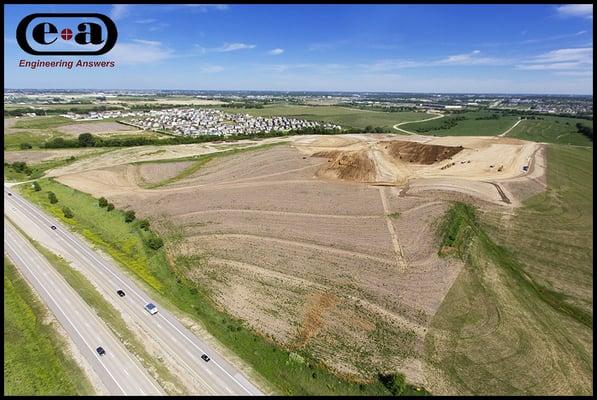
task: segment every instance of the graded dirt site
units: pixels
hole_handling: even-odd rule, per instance
[[[51,173],[62,183],[98,197],[104,196],[121,208],[133,208],[141,219],[147,217],[164,237],[173,226],[183,232],[183,240],[165,244],[175,263],[194,259],[186,274],[208,289],[217,303],[260,333],[292,349],[304,350],[337,372],[363,381],[373,379],[378,371],[395,370],[403,372],[411,382],[436,388],[423,358],[423,342],[431,320],[463,266],[458,259],[438,256],[437,223],[454,199],[464,199],[486,207],[515,207],[527,196],[544,188],[541,182],[544,172],[541,145],[530,142],[494,137],[437,137],[382,135],[352,135],[288,137],[286,144],[215,158],[181,180],[172,180],[193,163],[174,159],[189,155],[166,146],[157,149],[135,148],[100,156],[95,164],[85,159]],[[174,160],[171,166],[163,163],[132,165],[133,161],[148,160],[147,154],[161,149]],[[170,183],[151,190],[143,184],[169,179]],[[217,146],[194,146],[198,152],[218,151]],[[530,190],[519,189],[529,181],[535,183]],[[118,165],[109,167],[108,157],[114,157]]]

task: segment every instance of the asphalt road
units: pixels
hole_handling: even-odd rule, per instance
[[[185,381],[191,386],[194,394],[231,395],[261,395],[260,390],[245,378],[241,372],[222,357],[211,347],[179,322],[177,318],[158,304],[111,260],[105,258],[93,250],[84,241],[53,219],[5,186],[4,188],[5,214],[31,237],[62,256],[80,270],[113,305],[127,318],[146,333],[145,340],[151,340],[163,354],[163,358],[172,360],[176,369],[186,377]],[[149,301],[158,307],[159,312],[153,316],[143,308]],[[201,354],[207,354],[211,359],[207,362],[201,359]],[[115,292],[120,289],[127,295],[121,298]],[[50,225],[55,225],[57,229],[51,230]],[[8,196],[9,191],[14,194]]]
[[[75,291],[36,249],[5,219],[4,224],[5,252],[20,272],[36,291],[58,320],[82,355],[93,369],[109,394],[114,395],[160,395],[165,393],[139,363],[131,355],[84,301]],[[100,345],[107,353],[101,356],[95,351]]]

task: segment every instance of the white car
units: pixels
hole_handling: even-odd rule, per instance
[[[145,309],[152,315],[157,313],[158,311],[157,307],[152,303],[149,303],[145,305]]]

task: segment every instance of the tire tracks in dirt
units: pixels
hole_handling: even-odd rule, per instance
[[[295,241],[266,236],[249,234],[227,233],[211,233],[207,234],[195,234],[189,237],[188,239],[205,237],[224,238],[238,238],[240,239],[245,238],[275,242],[277,243],[302,247],[325,252],[339,254],[343,256],[363,258],[386,264],[392,264],[392,261],[384,258],[375,256],[369,254],[348,250],[335,248],[331,247],[307,242]]]
[[[396,259],[396,263],[400,272],[405,272],[407,269],[407,265],[403,253],[402,249],[399,243],[397,235],[390,216],[389,209],[385,192],[384,187],[378,187],[385,215],[387,225],[392,241],[394,249]]]
[[[395,321],[400,325],[406,327],[422,337],[426,334],[426,328],[398,314],[392,312],[378,305],[360,297],[344,293],[335,293],[334,288],[321,283],[290,275],[264,268],[254,264],[227,259],[210,257],[208,261],[220,264],[228,264],[234,267],[280,280],[291,285],[306,286],[325,292],[334,293],[338,296],[346,298],[362,306],[367,310]]]

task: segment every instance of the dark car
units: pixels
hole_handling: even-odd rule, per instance
[[[12,193],[8,192],[8,196],[12,196]]]
[[[120,297],[124,297],[125,295],[124,291],[120,290],[118,290],[117,293]]]
[[[56,226],[52,225],[51,228],[52,230],[56,230],[57,229]]]
[[[210,358],[205,354],[204,353],[201,357],[204,361],[209,362],[210,360]]]
[[[105,351],[101,346],[96,349],[97,353],[101,356],[107,353]]]

